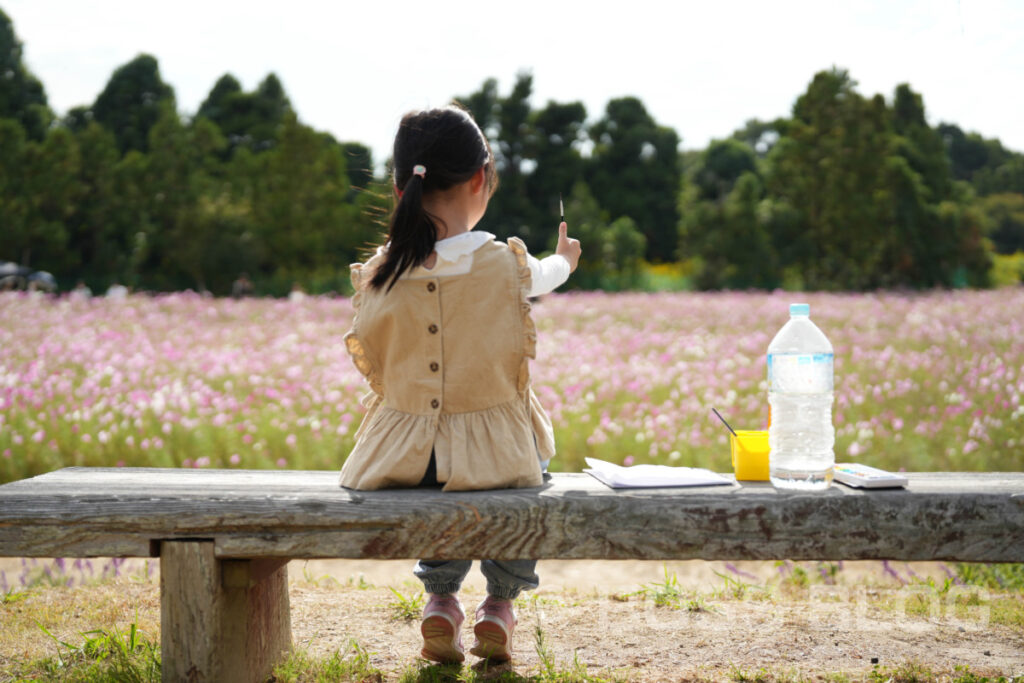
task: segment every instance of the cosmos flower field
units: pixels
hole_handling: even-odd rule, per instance
[[[727,433],[710,412],[714,406],[738,429],[761,429],[767,421],[765,353],[772,336],[787,321],[790,301],[809,301],[812,317],[836,348],[836,458],[897,470],[1024,470],[1024,288],[915,294],[812,294],[770,293],[563,294],[548,296],[533,307],[539,333],[538,358],[533,365],[534,388],[553,419],[559,451],[552,470],[580,471],[585,455],[626,463],[648,462],[730,469]],[[339,469],[363,414],[359,399],[367,391],[340,341],[352,318],[348,299],[308,298],[302,301],[209,299],[190,294],[84,301],[36,299],[11,294],[0,296],[0,483],[71,465],[251,468]]]

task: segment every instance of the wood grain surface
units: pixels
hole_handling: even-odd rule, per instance
[[[1024,562],[1024,473],[908,473],[908,489],[863,491],[838,485],[818,494],[779,492],[766,483],[745,483],[719,487],[612,490],[585,474],[555,474],[538,488],[449,493],[427,488],[365,492],[339,489],[337,471],[255,471],[137,468],[68,468],[0,486],[0,556],[157,556],[163,540],[210,540],[217,558],[414,558],[709,559],[868,559]]]
[[[291,628],[286,564],[275,560],[224,560],[214,557],[213,542],[164,542],[161,547],[161,671],[163,681],[214,681],[229,683],[267,680],[274,664],[291,646]]]

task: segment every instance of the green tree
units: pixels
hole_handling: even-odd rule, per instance
[[[885,190],[883,170],[893,148],[887,107],[880,95],[867,101],[854,90],[855,83],[845,70],[833,70],[816,74],[807,91],[797,99],[785,137],[781,138],[768,157],[767,190],[782,203],[782,213],[796,212],[797,221],[782,224],[790,231],[771,235],[782,266],[797,268],[807,287],[831,289],[861,289],[882,286],[887,252],[896,238],[878,215],[877,195]]]
[[[529,156],[534,166],[533,170],[526,178],[526,193],[529,203],[537,213],[535,220],[538,229],[550,233],[557,224],[558,194],[567,194],[576,183],[583,180],[585,166],[578,147],[585,137],[586,108],[581,102],[563,103],[549,102],[543,109],[532,114],[530,123],[531,141]]]
[[[25,187],[24,163],[28,144],[24,128],[17,120],[0,118],[0,218],[3,222],[3,228],[0,232],[0,259],[21,261],[26,264],[31,257],[31,244],[28,238],[31,203]]]
[[[231,234],[218,224],[217,215],[205,210],[209,205],[217,154],[226,145],[218,127],[205,119],[200,119],[192,126],[185,126],[172,108],[165,107],[160,118],[150,131],[147,180],[153,191],[150,213],[153,229],[147,239],[153,244],[150,259],[145,263],[148,280],[163,289],[187,286],[201,291],[207,289],[211,275],[226,280],[230,275],[220,273],[218,257],[230,252]]]
[[[218,124],[226,135],[231,133],[231,127],[229,123],[233,114],[233,105],[232,100],[239,96],[244,94],[240,83],[232,74],[224,74],[217,81],[206,98],[197,111],[197,117],[205,117]]]
[[[612,215],[632,217],[647,240],[647,259],[657,261],[673,260],[676,251],[678,216],[677,195],[681,180],[678,154],[679,138],[674,130],[657,124],[638,98],[628,97],[609,101],[603,117],[591,126],[589,135],[594,144],[587,180],[595,195],[601,197],[602,206]]]
[[[1000,193],[1011,193],[1024,194],[1024,154],[1012,153],[1007,160],[996,166],[988,166],[979,170],[974,176],[972,183],[981,196]]]
[[[231,74],[226,74],[219,79],[197,112],[197,118],[206,118],[216,123],[226,137],[230,152],[240,146],[245,146],[254,151],[265,151],[274,145],[285,119],[292,111],[291,104],[278,77],[270,72],[252,93],[245,93],[238,81]]]
[[[346,170],[350,186],[356,191],[369,189],[375,180],[372,153],[371,149],[362,143],[354,142],[340,143],[346,162]]]
[[[142,54],[126,64],[116,69],[92,107],[93,118],[113,132],[122,154],[130,150],[147,151],[149,131],[159,119],[165,107],[175,108],[174,90],[162,80],[157,60],[150,55]]]
[[[645,238],[630,217],[622,217],[610,222],[607,212],[602,209],[584,181],[578,181],[565,201],[566,219],[570,226],[570,234],[580,240],[582,252],[578,268],[569,282],[570,287],[581,289],[599,289],[618,290],[633,287],[638,283],[646,244]],[[550,235],[548,247],[553,250],[557,241],[557,233]]]
[[[628,216],[623,216],[616,219],[610,224],[602,237],[603,265],[606,273],[612,278],[613,289],[626,289],[635,287],[639,284],[646,247],[646,238],[641,232],[633,219]]]
[[[757,173],[757,165],[754,151],[748,144],[732,139],[725,140],[713,140],[704,153],[700,164],[695,170],[692,181],[699,189],[699,198],[703,200],[720,200],[730,193],[737,180],[745,173]]]
[[[998,139],[987,139],[976,133],[966,133],[954,124],[940,124],[937,130],[944,144],[954,179],[969,181],[977,194],[981,196],[1002,193],[1013,193],[1024,194],[1024,154],[1006,149]]]
[[[106,247],[112,255],[116,253],[116,257],[106,262],[101,272],[107,280],[135,287],[143,285],[154,286],[146,267],[147,262],[160,263],[154,252],[158,228],[154,214],[157,210],[155,203],[160,196],[160,192],[154,190],[149,171],[150,161],[149,157],[136,150],[131,150],[120,159],[114,169],[114,188],[111,215],[116,216],[116,221],[107,232]]]
[[[48,106],[44,89],[39,80],[28,71],[23,62],[23,46],[15,34],[13,24],[9,17],[0,8],[0,119],[9,118],[18,121],[24,129],[29,139],[39,141],[43,139],[49,126],[54,116]]]
[[[928,202],[935,203],[946,200],[952,195],[952,181],[950,164],[941,134],[926,123],[925,110],[922,96],[912,91],[908,84],[901,84],[895,90],[892,107],[892,119],[894,132],[900,137],[897,152],[906,158],[911,167],[921,178],[928,193]]]
[[[957,180],[971,180],[975,172],[989,165],[990,147],[982,137],[976,133],[967,134],[956,125],[943,123],[938,126],[937,131],[942,138],[951,166],[952,177]]]
[[[732,138],[737,141],[745,143],[760,158],[766,157],[785,130],[786,119],[777,119],[773,121],[763,121],[756,119],[749,119],[744,126],[733,133]]]
[[[340,266],[355,260],[359,248],[374,237],[376,231],[361,215],[358,207],[347,201],[349,186],[344,154],[341,148],[329,138],[299,123],[293,115],[286,117],[277,146],[266,153],[251,158],[252,184],[249,191],[255,235],[265,247],[265,260],[261,269],[270,279],[270,288],[284,294],[294,281],[311,278],[338,288],[347,275]]]
[[[118,184],[117,173],[120,156],[113,134],[95,122],[91,122],[75,133],[80,159],[78,182],[81,189],[77,210],[68,222],[69,247],[78,257],[80,266],[74,276],[86,280],[93,289],[103,289],[115,280],[122,281],[125,277],[131,236],[137,228],[137,216],[127,209],[124,202],[133,194]]]
[[[532,75],[524,72],[519,73],[508,96],[498,97],[492,108],[492,117],[487,128],[497,135],[490,139],[500,179],[500,189],[491,200],[489,210],[480,224],[481,228],[492,232],[502,239],[512,236],[521,237],[531,251],[541,249],[548,239],[542,227],[536,224],[537,207],[532,206],[527,190],[527,176],[533,169],[533,161],[530,157],[531,145],[531,132],[530,128],[531,110],[529,100],[532,90]],[[470,101],[485,100],[486,92],[469,97]]]
[[[682,253],[696,258],[695,284],[702,289],[726,289],[775,288],[780,282],[777,260],[767,227],[766,210],[762,205],[764,192],[761,181],[753,171],[744,171],[732,184],[727,193],[708,199],[702,199],[703,190],[692,185],[684,191],[683,214],[681,225]]]
[[[991,195],[982,199],[980,203],[980,207],[987,219],[989,226],[987,233],[993,244],[996,252],[1002,254],[1012,254],[1018,252],[1024,252],[1024,195],[1013,193]]]
[[[52,130],[41,143],[28,140],[20,124],[10,119],[0,119],[0,214],[5,222],[0,240],[0,252],[20,261],[24,265],[53,272],[58,275],[75,265],[76,257],[68,249],[67,223],[74,214],[80,190],[77,181],[79,161],[77,145],[69,132],[62,129]]]
[[[472,116],[479,126],[492,141],[498,136],[499,97],[497,80],[493,78],[487,78],[479,90],[466,96],[456,97],[455,101],[465,108]]]

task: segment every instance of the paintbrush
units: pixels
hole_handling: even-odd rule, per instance
[[[565,221],[564,216],[564,207],[561,194],[559,195],[560,217],[560,222],[564,222]]]
[[[735,431],[716,409],[713,406],[712,410],[718,418],[727,428],[733,435],[738,437]]]

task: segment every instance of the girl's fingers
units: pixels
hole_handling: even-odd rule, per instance
[[[564,221],[559,224],[559,238],[563,240],[567,238],[567,225]]]

